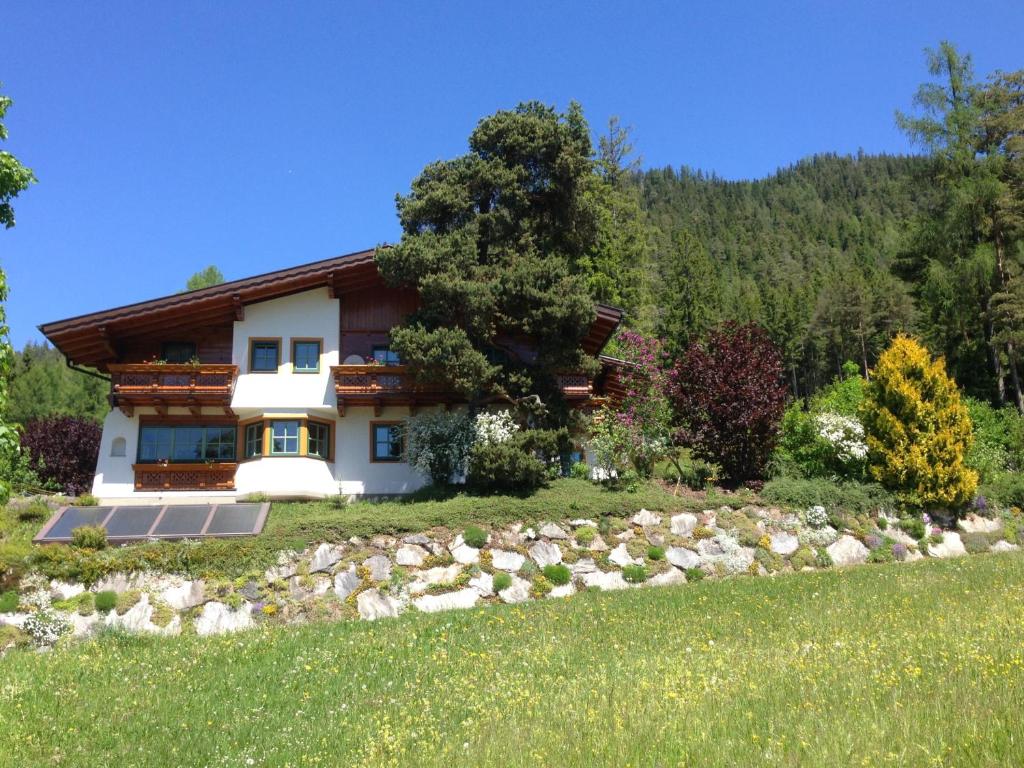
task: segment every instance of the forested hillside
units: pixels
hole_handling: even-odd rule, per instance
[[[921,182],[931,161],[920,157],[819,155],[811,157],[762,180],[734,182],[685,168],[654,169],[633,174],[630,182],[646,215],[651,240],[650,293],[655,310],[638,312],[675,346],[725,319],[763,323],[783,350],[791,388],[800,394],[813,389],[840,373],[843,361],[849,359],[870,366],[894,330],[910,328],[915,314],[907,288],[890,269],[904,246],[908,225],[921,210],[930,186]]]

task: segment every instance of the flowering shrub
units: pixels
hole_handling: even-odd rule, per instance
[[[862,462],[867,456],[867,446],[864,440],[864,428],[856,418],[833,413],[827,412],[817,415],[816,420],[817,430],[820,437],[830,444],[837,459],[844,464]]]
[[[23,629],[38,646],[53,646],[60,637],[70,631],[71,627],[67,620],[47,607],[41,609],[27,617],[23,625]]]
[[[473,444],[474,434],[473,426],[465,414],[441,411],[429,411],[409,419],[406,426],[407,444],[407,460],[412,468],[428,478],[436,485],[448,484],[453,476],[464,473]]]
[[[473,424],[473,428],[476,442],[486,444],[498,444],[507,442],[513,435],[519,431],[519,426],[508,411],[500,411],[495,413],[485,412],[478,413]]]
[[[812,528],[821,528],[828,524],[829,518],[824,506],[816,505],[807,510],[804,514],[805,523]]]

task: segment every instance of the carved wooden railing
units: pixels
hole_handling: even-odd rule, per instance
[[[236,463],[217,462],[212,463],[150,464],[134,464],[135,489],[141,491],[212,490],[233,490],[235,486]]]
[[[334,378],[336,393],[340,396],[372,396],[392,394],[443,393],[443,388],[417,385],[412,374],[406,366],[395,366],[359,364],[332,366],[331,370]]]
[[[564,396],[569,399],[589,398],[593,394],[593,389],[591,381],[589,377],[582,373],[563,373],[556,376],[557,383]]]
[[[238,372],[238,366],[221,364],[173,364],[143,363],[139,364],[110,364],[108,368],[111,378],[111,390],[113,405],[129,411],[135,405],[218,405],[227,408],[230,404]]]

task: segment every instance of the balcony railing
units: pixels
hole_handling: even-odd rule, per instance
[[[407,366],[365,365],[334,365],[331,369],[334,380],[339,412],[342,416],[347,405],[374,406],[376,416],[383,405],[405,405],[414,406],[422,404],[453,403],[461,399],[456,393],[441,386],[418,384]],[[591,380],[583,373],[564,373],[557,376],[558,385],[567,399],[575,401],[589,399],[593,391]]]
[[[238,373],[238,366],[219,364],[171,364],[145,363],[141,364],[112,364],[108,366],[111,377],[112,404],[130,414],[132,408],[142,406],[153,406],[159,411],[170,406],[187,407],[194,409],[207,405],[229,409]]]
[[[227,490],[233,490],[235,486],[235,475],[237,463],[212,463],[170,464],[134,464],[135,489],[139,491]]]

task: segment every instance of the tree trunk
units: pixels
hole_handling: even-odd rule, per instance
[[[1009,366],[1011,374],[1011,378],[1014,388],[1015,403],[1018,410],[1024,414],[1024,397],[1022,397],[1022,392],[1016,357],[1015,348],[1013,342],[1007,342],[1007,350]]]

